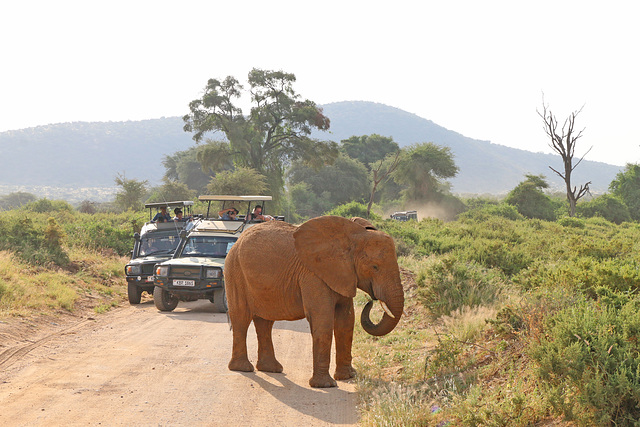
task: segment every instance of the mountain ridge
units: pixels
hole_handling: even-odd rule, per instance
[[[0,188],[18,185],[36,186],[41,185],[65,187],[113,187],[116,174],[124,173],[127,178],[146,180],[152,185],[159,184],[165,171],[162,162],[164,156],[187,149],[194,144],[191,135],[182,130],[183,123],[181,117],[165,117],[156,119],[120,122],[71,122],[47,125],[0,133]],[[524,174],[544,174],[553,187],[564,188],[564,183],[548,167],[561,164],[561,158],[556,155],[530,152],[471,138],[438,125],[432,121],[397,108],[367,101],[343,101],[320,106],[331,121],[330,132],[313,132],[312,137],[339,142],[354,135],[378,134],[391,137],[402,147],[418,142],[430,142],[450,147],[460,171],[457,177],[450,180],[453,193],[476,194],[500,194],[508,192],[524,179]],[[621,167],[585,159],[574,172],[573,181],[578,184],[591,180],[594,192],[604,192]]]

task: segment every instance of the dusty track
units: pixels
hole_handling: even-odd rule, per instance
[[[231,337],[226,314],[214,313],[212,304],[207,301],[180,304],[173,313],[159,313],[149,299],[141,305],[122,307],[104,315],[74,323],[44,334],[31,342],[19,342],[0,349],[0,425],[223,425],[227,426],[352,425],[357,422],[356,397],[353,383],[339,381],[336,389],[313,389],[308,386],[311,369],[311,339],[306,321],[276,323],[273,334],[276,353],[284,368],[284,374],[230,372],[227,368],[231,345]],[[255,331],[250,331],[249,356],[255,364],[256,347]]]

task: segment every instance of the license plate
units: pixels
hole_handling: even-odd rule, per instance
[[[194,287],[195,285],[195,281],[193,280],[183,280],[175,279],[177,280],[173,280],[173,285],[176,286]]]

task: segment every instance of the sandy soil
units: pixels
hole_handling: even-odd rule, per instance
[[[306,321],[276,323],[273,334],[276,353],[284,368],[283,374],[230,372],[227,368],[231,350],[231,335],[226,314],[216,313],[208,301],[181,303],[173,313],[160,313],[149,299],[137,306],[124,306],[106,314],[67,321],[51,321],[48,328],[14,328],[5,321],[0,329],[0,425],[131,425],[286,426],[355,425],[357,421],[355,384],[338,381],[338,388],[313,390],[307,385],[311,372],[311,338]],[[248,345],[254,364],[257,344],[253,330]]]

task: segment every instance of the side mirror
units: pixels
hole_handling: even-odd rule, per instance
[[[135,234],[134,232],[134,239],[137,241],[141,240],[140,239],[140,235],[137,231]]]

